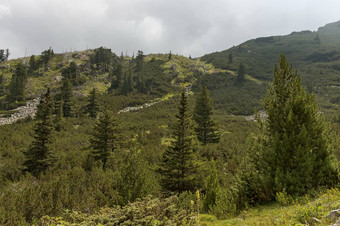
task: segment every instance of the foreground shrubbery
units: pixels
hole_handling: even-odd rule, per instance
[[[174,196],[164,199],[152,199],[150,195],[133,203],[129,203],[123,207],[119,206],[116,206],[112,208],[106,207],[101,208],[99,211],[91,215],[83,212],[65,210],[61,217],[53,217],[45,216],[40,219],[40,223],[49,225],[53,224],[72,225],[98,225],[102,224],[113,225],[190,225],[196,223],[196,220],[189,211],[178,208],[178,198]]]

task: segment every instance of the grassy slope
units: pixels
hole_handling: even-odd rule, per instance
[[[265,206],[261,206],[243,211],[238,217],[225,220],[205,220],[206,216],[202,217],[201,225],[267,225],[265,226],[274,225],[295,225],[306,224],[313,225],[315,224],[328,225],[335,222],[324,216],[328,215],[330,211],[340,208],[339,198],[340,200],[340,191],[337,189],[331,189],[318,194],[313,198],[307,195],[298,199],[291,204],[285,205],[277,203],[270,204]],[[321,220],[318,223],[314,218]]]

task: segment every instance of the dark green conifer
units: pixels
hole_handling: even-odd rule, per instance
[[[259,174],[260,181],[262,191],[266,191],[266,195],[270,198],[274,197],[276,192],[286,192],[290,195],[300,195],[305,193],[309,190],[320,186],[329,185],[335,182],[336,178],[336,173],[332,161],[332,147],[329,135],[329,128],[323,116],[320,112],[313,95],[307,92],[303,86],[299,75],[288,63],[284,55],[280,55],[279,66],[275,65],[274,78],[273,83],[268,86],[266,95],[263,101],[263,107],[268,116],[265,122],[260,122],[262,133],[257,134],[254,138],[251,147],[252,159],[256,170]]]
[[[64,79],[69,79],[72,83],[73,85],[77,85],[78,83],[77,79],[78,75],[78,67],[77,65],[73,60],[68,67],[62,70],[62,74]]]
[[[20,62],[16,65],[15,71],[12,76],[9,87],[9,94],[7,97],[8,101],[11,103],[18,101],[22,101],[25,100],[25,86],[27,78],[27,70],[24,64]]]
[[[137,83],[137,87],[136,87],[139,92],[141,93],[145,93],[146,91],[146,87],[145,82],[140,72],[138,72]]]
[[[195,107],[194,110],[193,118],[196,123],[195,131],[198,139],[203,145],[205,145],[209,143],[215,143],[219,142],[220,136],[216,128],[215,122],[211,119],[213,112],[212,105],[212,101],[210,97],[209,91],[205,85],[203,85],[201,91],[197,94]]]
[[[243,82],[245,79],[246,70],[245,65],[241,62],[238,69],[237,74],[237,78],[238,82]]]
[[[195,154],[193,148],[193,141],[194,137],[192,129],[190,112],[189,114],[187,97],[184,91],[181,94],[181,98],[180,103],[178,109],[178,113],[176,116],[177,120],[173,128],[172,136],[172,140],[170,145],[163,155],[163,159],[159,171],[162,175],[161,185],[165,191],[179,193],[185,191],[194,191],[197,187],[197,173],[198,167]]]
[[[110,85],[109,91],[111,92],[116,89],[118,89],[121,83],[123,75],[123,68],[122,64],[118,64],[114,70],[112,72],[111,87]]]
[[[121,92],[122,94],[126,95],[131,92],[133,91],[133,87],[132,72],[129,70],[125,72],[124,80],[122,85]]]
[[[49,146],[52,140],[53,125],[52,118],[53,104],[53,100],[50,93],[50,90],[48,89],[45,95],[42,96],[40,104],[41,115],[38,121],[35,126],[35,133],[34,140],[29,149],[24,153],[26,157],[24,164],[25,168],[24,171],[29,171],[32,175],[37,176],[42,172],[49,168],[49,167],[53,165],[55,159],[53,154]]]
[[[118,147],[118,135],[119,137],[116,120],[107,112],[104,112],[97,123],[94,128],[93,137],[91,140],[92,154],[95,160],[97,161],[101,161],[103,165],[103,168],[107,167],[106,166],[107,161],[111,153],[117,149]]]
[[[136,59],[136,71],[139,72],[142,70],[144,62],[144,58],[143,51],[139,50],[138,51]]]
[[[90,117],[95,118],[96,118],[99,111],[98,96],[95,88],[94,87],[90,93],[88,101],[89,102],[86,108],[87,108],[87,113],[89,113]]]

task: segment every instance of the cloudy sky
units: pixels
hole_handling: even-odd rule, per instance
[[[249,39],[266,36],[290,34],[292,31],[313,30],[328,23],[340,20],[340,0],[287,0],[283,1],[275,0],[0,0],[0,49],[9,48],[13,58],[38,54],[51,46],[56,52],[60,52],[89,49],[104,46],[119,54],[123,51],[131,55],[139,49],[147,53],[166,53],[170,51],[187,56],[197,57],[215,51],[220,51],[241,43]]]

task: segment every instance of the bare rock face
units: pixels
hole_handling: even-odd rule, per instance
[[[9,117],[3,118],[2,118],[0,114],[0,125],[11,124],[12,124],[19,120],[24,119],[29,117],[34,118],[36,113],[38,104],[39,104],[40,98],[36,98],[27,102],[25,106],[21,106],[13,110],[16,111],[16,112]]]

